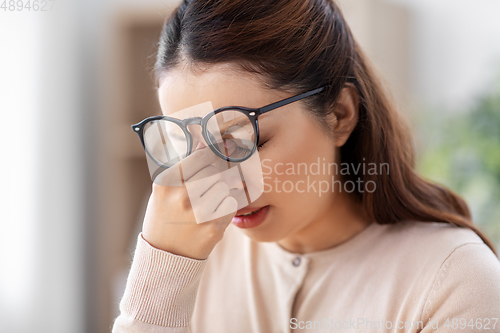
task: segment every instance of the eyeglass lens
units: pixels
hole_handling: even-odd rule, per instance
[[[256,134],[252,123],[246,114],[238,110],[226,110],[216,114],[212,113],[209,117],[206,127],[206,133],[207,141],[202,143],[217,151],[220,155],[230,159],[239,159],[244,158],[252,154],[255,149],[256,141]],[[144,129],[144,143],[146,149],[155,162],[168,167],[174,165],[186,157],[190,148],[188,137],[180,125],[167,119],[160,119],[149,122]],[[197,131],[193,129],[193,125],[188,125],[187,130],[191,135],[192,141],[191,145],[193,150],[197,149],[201,140],[205,141],[203,137],[200,135],[201,131]]]

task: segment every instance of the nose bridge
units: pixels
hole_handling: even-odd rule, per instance
[[[201,127],[202,119],[201,117],[190,117],[192,118],[187,118],[182,120],[182,121],[185,126],[192,125],[200,125]]]
[[[193,118],[189,118],[183,119],[183,122],[186,127],[191,134],[191,135],[193,139],[193,146],[194,150],[196,150],[205,146],[206,146],[206,144],[202,134],[202,118],[200,117],[191,117]],[[199,129],[195,130],[195,127],[192,125],[198,125]]]
[[[193,117],[191,118],[187,118],[182,120],[183,123],[191,134],[194,136],[199,136],[201,135],[202,127],[202,118],[198,117]],[[192,125],[198,125],[200,129],[196,130],[195,131],[195,126]]]

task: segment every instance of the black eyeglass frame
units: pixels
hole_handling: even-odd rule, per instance
[[[133,131],[138,134],[142,145],[145,151],[152,160],[161,167],[170,167],[158,161],[150,154],[145,146],[144,137],[144,129],[146,124],[152,121],[159,120],[167,120],[176,123],[183,131],[186,136],[187,142],[187,151],[185,157],[189,156],[192,151],[193,139],[191,134],[187,128],[188,125],[196,124],[202,126],[202,135],[211,150],[219,157],[226,161],[235,163],[244,161],[251,157],[256,152],[259,139],[259,135],[258,116],[278,108],[292,103],[321,92],[331,85],[325,85],[325,86],[278,101],[259,108],[249,108],[241,106],[227,106],[216,109],[203,117],[194,117],[186,118],[181,120],[166,116],[155,116],[149,117],[136,124],[131,125]],[[208,137],[207,124],[210,118],[219,113],[228,110],[233,110],[240,111],[248,117],[255,131],[255,141],[252,150],[248,156],[241,158],[231,158],[224,155],[215,147],[211,139]]]

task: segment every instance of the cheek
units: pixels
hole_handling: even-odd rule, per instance
[[[265,189],[271,199],[275,200],[275,204],[285,206],[291,209],[308,210],[323,205],[325,200],[331,200],[333,192],[325,190],[331,187],[332,172],[328,165],[334,162],[335,155],[334,142],[324,133],[319,131],[313,126],[304,126],[291,133],[274,137],[274,143],[260,156],[265,162],[263,166]]]

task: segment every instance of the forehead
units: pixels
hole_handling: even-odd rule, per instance
[[[256,74],[240,71],[235,65],[229,64],[217,64],[195,69],[187,68],[176,68],[167,72],[161,82],[158,91],[158,96],[161,108],[164,115],[171,115],[179,111],[204,103],[211,103],[213,110],[225,106],[243,106],[251,108],[261,107],[287,97],[284,93],[264,87],[261,77]]]

